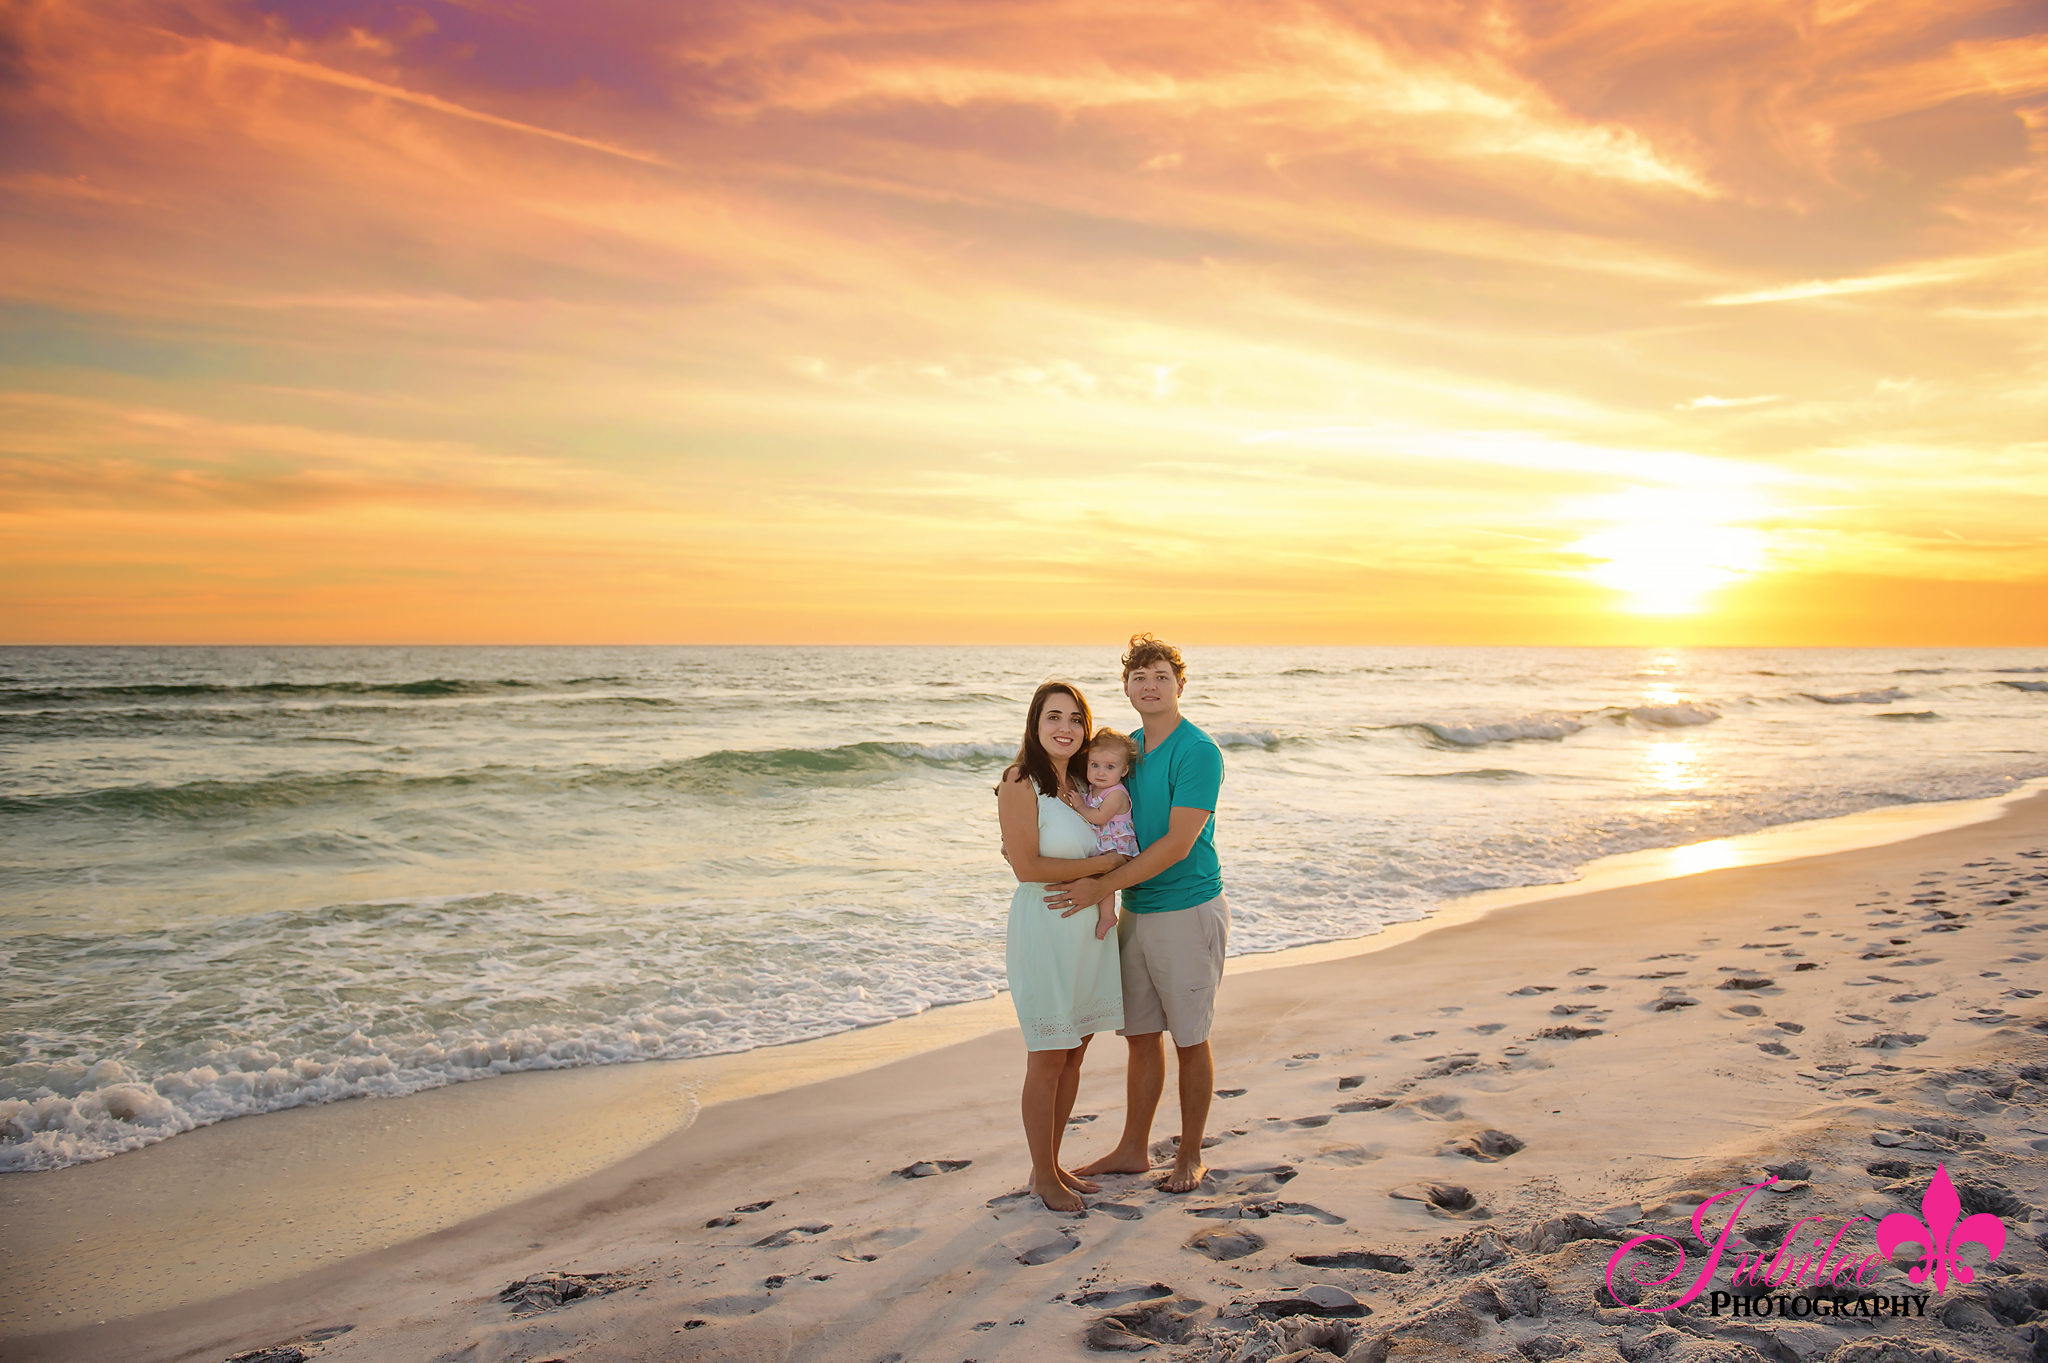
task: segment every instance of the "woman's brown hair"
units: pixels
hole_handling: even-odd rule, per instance
[[[1034,693],[1028,711],[1022,744],[1014,761],[1004,774],[1006,782],[1014,775],[1030,781],[1042,795],[1057,797],[1059,790],[1058,768],[1038,737],[1037,728],[1047,701],[1055,694],[1067,694],[1081,711],[1083,739],[1067,760],[1067,774],[1072,783],[1085,786],[1086,758],[1089,738],[1093,732],[1092,711],[1079,689],[1066,681],[1050,680],[1041,684]]]

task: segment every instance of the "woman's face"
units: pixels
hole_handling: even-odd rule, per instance
[[[1067,759],[1080,750],[1087,739],[1081,706],[1073,696],[1064,692],[1053,692],[1047,696],[1038,722],[1038,738],[1061,772],[1065,772]]]

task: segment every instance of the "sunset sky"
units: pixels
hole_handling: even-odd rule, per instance
[[[1032,3],[1003,0],[135,4],[0,3],[0,642],[1083,642],[1148,628],[1193,642],[2048,644],[2048,5],[1970,0]]]

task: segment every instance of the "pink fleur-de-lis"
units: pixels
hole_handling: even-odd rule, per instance
[[[1946,1292],[1951,1278],[1960,1285],[1972,1282],[1974,1271],[1959,1258],[1958,1251],[1966,1243],[1982,1244],[1989,1252],[1989,1260],[1996,1260],[2004,1246],[2007,1231],[2001,1219],[1989,1213],[1977,1213],[1956,1224],[1962,1204],[1943,1163],[1922,1198],[1924,1222],[1906,1213],[1892,1213],[1879,1224],[1876,1235],[1879,1250],[1889,1258],[1900,1244],[1911,1241],[1925,1248],[1924,1262],[1908,1271],[1908,1279],[1916,1285],[1931,1281],[1937,1293]]]

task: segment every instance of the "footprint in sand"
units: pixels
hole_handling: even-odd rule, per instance
[[[1176,1290],[1165,1284],[1155,1282],[1148,1285],[1097,1289],[1078,1295],[1071,1299],[1071,1305],[1084,1308],[1111,1309],[1135,1303],[1174,1296]]]
[[[1199,1233],[1188,1241],[1186,1247],[1215,1261],[1224,1262],[1246,1257],[1265,1248],[1266,1242],[1262,1237],[1248,1230],[1232,1228],[1208,1230]]]
[[[1475,1161],[1491,1163],[1505,1159],[1526,1148],[1525,1143],[1518,1138],[1499,1130],[1487,1129],[1472,1134],[1452,1148],[1453,1152]]]
[[[833,1228],[829,1223],[809,1223],[783,1229],[754,1242],[755,1247],[779,1248],[795,1242],[797,1236],[819,1236]]]
[[[1509,991],[1509,996],[1513,997],[1520,996],[1533,996],[1549,992],[1554,992],[1556,986],[1526,985],[1513,991]]]
[[[1187,1343],[1193,1334],[1195,1317],[1206,1304],[1193,1299],[1130,1307],[1105,1316],[1092,1323],[1082,1338],[1090,1350],[1100,1352],[1137,1352],[1155,1348],[1159,1343],[1178,1344]]]
[[[1023,1251],[1014,1256],[1017,1262],[1030,1266],[1037,1266],[1050,1262],[1079,1248],[1079,1240],[1068,1234],[1063,1234],[1050,1240]]]
[[[884,1253],[910,1243],[924,1234],[921,1229],[909,1226],[879,1227],[837,1241],[844,1248],[834,1256],[848,1262],[874,1262]]]
[[[715,1217],[705,1223],[705,1228],[722,1228],[737,1225],[741,1216],[762,1211],[774,1205],[774,1199],[755,1202],[734,1208],[732,1214]]]
[[[1143,1212],[1138,1208],[1124,1204],[1105,1202],[1087,1203],[1088,1210],[1092,1212],[1100,1212],[1115,1219],[1126,1221],[1143,1220]]]
[[[1236,1170],[1211,1170],[1210,1177],[1217,1181],[1234,1180],[1229,1190],[1232,1195],[1242,1196],[1272,1191],[1298,1176],[1298,1171],[1291,1165],[1281,1164],[1267,1167]]]
[[[955,1160],[941,1159],[935,1160],[919,1161],[903,1168],[891,1171],[895,1176],[907,1179],[924,1178],[954,1172],[970,1167],[973,1160]]]
[[[1240,1204],[1190,1209],[1190,1215],[1207,1219],[1242,1220],[1264,1219],[1279,1215],[1302,1216],[1326,1225],[1346,1224],[1345,1217],[1310,1204],[1294,1202],[1249,1200]]]
[[[1375,1161],[1380,1156],[1360,1145],[1326,1146],[1308,1157],[1315,1162],[1354,1167]]]
[[[1508,1024],[1500,1022],[1490,1022],[1473,1026],[1469,1030],[1477,1034],[1488,1035],[1504,1030]]]
[[[1381,1110],[1393,1106],[1396,1100],[1384,1097],[1378,1097],[1339,1103],[1333,1110],[1339,1113],[1357,1113]]]
[[[1325,1268],[1366,1269],[1395,1274],[1407,1274],[1414,1267],[1402,1256],[1362,1250],[1352,1250],[1322,1254],[1296,1254],[1290,1257],[1296,1262],[1308,1267]]]
[[[1214,1090],[1215,1097],[1219,1099],[1232,1099],[1244,1096],[1249,1090],[1242,1088]]]
[[[1435,1184],[1408,1184],[1389,1190],[1390,1198],[1419,1202],[1433,1215],[1453,1219],[1488,1219],[1491,1215],[1468,1189],[1459,1185]]]
[[[1366,1076],[1341,1076],[1337,1081],[1337,1087],[1339,1091],[1345,1091],[1357,1088],[1365,1082]]]

